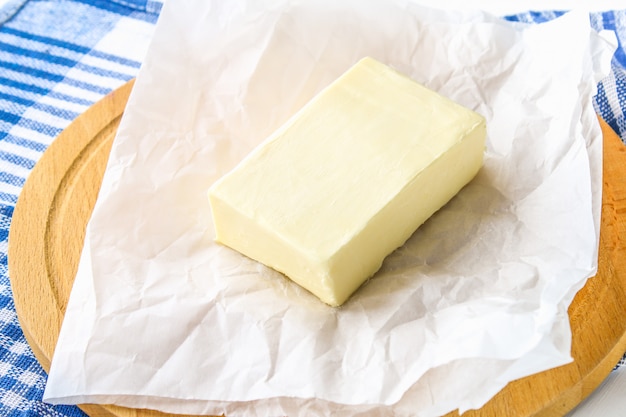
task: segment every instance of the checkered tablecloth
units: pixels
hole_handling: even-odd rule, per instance
[[[0,10],[0,416],[85,416],[77,407],[51,406],[41,401],[47,376],[37,362],[24,338],[16,316],[7,269],[7,240],[15,203],[29,173],[53,139],[77,116],[106,94],[135,76],[148,46],[162,3],[154,0],[8,0]],[[626,10],[590,13],[593,28],[614,30],[621,42],[613,62],[613,72],[609,78],[600,83],[595,104],[598,112],[626,142]],[[558,17],[562,12],[529,12],[505,17],[511,20],[538,23]]]

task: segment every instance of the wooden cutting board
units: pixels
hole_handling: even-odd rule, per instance
[[[30,175],[16,204],[9,236],[9,273],[18,317],[26,338],[39,362],[48,371],[80,257],[87,223],[94,205],[108,158],[111,145],[132,86],[130,82],[102,100],[76,119],[50,146]],[[598,274],[578,293],[569,309],[573,337],[572,354],[575,359],[573,363],[512,382],[481,409],[466,412],[463,416],[482,417],[550,417],[563,416],[596,388],[609,373],[626,350],[626,178],[626,148],[612,130],[601,120],[604,137],[603,202]],[[91,417],[153,417],[166,415],[155,411],[130,409],[114,406],[85,404],[80,406]],[[455,411],[445,417],[459,416]]]

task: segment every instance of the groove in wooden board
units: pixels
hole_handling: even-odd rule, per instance
[[[9,270],[18,318],[35,355],[46,371],[49,367],[81,252],[86,226],[95,202],[113,138],[132,86],[132,81],[106,97],[74,121],[51,145],[31,174],[16,205],[9,238]],[[479,417],[497,417],[562,416],[576,405],[600,384],[626,350],[626,303],[622,303],[626,290],[623,254],[626,244],[626,171],[626,148],[605,123],[601,121],[604,137],[604,176],[601,236],[598,273],[576,296],[569,310],[573,336],[572,354],[575,359],[572,363],[512,382],[481,409],[468,411],[464,416]],[[166,415],[157,411],[131,409],[114,406],[85,404],[80,407],[92,417],[154,417]],[[456,411],[446,417],[459,416]]]
[[[107,125],[82,149],[73,162],[68,168],[52,201],[44,239],[46,246],[46,264],[48,276],[53,277],[68,276],[72,277],[76,275],[78,263],[77,258],[80,251],[76,243],[84,240],[84,229],[79,227],[67,229],[63,226],[75,223],[74,217],[89,218],[97,195],[91,191],[92,184],[97,184],[104,171],[107,159],[97,156],[108,154],[121,117],[117,117]],[[72,284],[74,279],[51,279],[50,281],[59,310],[64,314]]]

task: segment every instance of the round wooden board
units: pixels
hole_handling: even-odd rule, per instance
[[[108,158],[109,151],[132,86],[130,82],[103,99],[75,120],[49,147],[29,177],[16,205],[9,236],[9,273],[18,317],[26,338],[39,362],[48,372],[80,257],[87,223],[94,205]],[[522,417],[535,416],[550,417],[563,416],[596,388],[612,369],[626,350],[626,263],[623,257],[626,243],[626,148],[612,130],[601,120],[604,137],[603,202],[598,274],[578,293],[569,309],[573,337],[572,352],[575,362],[510,383],[480,410],[467,411],[463,416],[482,417]],[[132,409],[114,406],[85,404],[80,406],[91,417],[153,417],[166,415],[157,411]],[[445,417],[459,416],[455,411]]]

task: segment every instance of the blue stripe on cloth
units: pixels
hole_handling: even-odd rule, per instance
[[[597,113],[601,114],[604,120],[617,132],[616,125],[617,121],[616,120],[615,115],[608,101],[603,83],[599,83],[596,97],[594,105]]]
[[[20,116],[0,110],[0,119],[1,121],[13,124],[18,124],[16,123],[20,120]]]
[[[109,0],[111,1],[127,7],[150,13],[159,13],[162,7],[162,1],[142,0]]]
[[[3,192],[0,192],[0,202],[2,202],[7,203],[11,205],[15,205],[19,196],[16,195]],[[0,263],[1,266],[4,263]],[[1,387],[1,383],[0,381],[0,385]]]
[[[45,68],[47,72],[61,77],[65,75],[69,69],[74,68],[90,74],[113,79],[126,80],[132,78],[133,74],[119,72],[85,64],[77,60],[46,54],[28,49],[15,47],[11,45],[7,45],[0,41],[0,65],[5,62],[11,63],[9,69],[16,71],[24,72],[38,76],[41,75],[37,72]]]
[[[541,23],[549,21],[563,15],[566,11],[548,11],[546,12],[532,11],[522,13],[508,16],[504,17],[509,21],[513,21],[527,23]]]
[[[113,55],[96,50],[92,50],[89,54],[91,56],[103,59],[113,63],[117,63],[138,69],[141,65],[140,62]]]
[[[5,141],[12,144],[17,145],[23,148],[32,150],[37,151],[42,153],[47,149],[47,144],[42,143],[25,138],[16,136],[11,134],[7,134],[4,136],[0,133],[1,140]]]
[[[49,65],[58,66],[64,71],[69,68],[76,68],[89,73],[111,78],[120,79],[130,78],[132,74],[123,73],[85,64],[79,61],[85,55],[76,57],[80,59],[73,59],[66,57],[52,54],[49,52],[43,52],[32,49],[25,48],[6,43],[0,40],[0,51],[5,58],[0,60],[7,60],[12,57],[15,64],[22,64],[27,62],[34,66],[51,68]],[[130,67],[138,68],[139,63],[134,63]]]
[[[93,102],[89,100],[79,97],[71,96],[63,93],[55,92],[51,92],[46,96],[71,103],[90,106],[89,105],[93,104]]]
[[[71,42],[47,36],[34,34],[21,30],[5,26],[0,28],[0,34],[4,33],[39,42],[43,44],[54,46],[78,53],[80,59],[84,55],[88,54],[114,63],[118,63],[124,65],[134,68],[140,68],[140,62],[133,60],[93,50],[91,47],[87,47]]]
[[[77,117],[78,113],[56,107],[50,105],[42,104],[34,100],[5,93],[0,91],[0,102],[5,101],[14,104],[12,105],[22,106],[24,111],[28,108],[33,108],[50,114],[54,116],[63,118],[70,121]]]
[[[34,93],[43,96],[43,95],[63,101],[88,106],[94,103],[92,101],[62,93],[49,91],[51,90],[46,88],[1,77],[0,78],[0,87],[3,85],[21,90],[25,93]]]
[[[40,100],[42,96],[46,95],[61,102],[73,103],[82,106],[88,106],[93,104],[93,100],[86,99],[82,97],[79,97],[60,92],[52,91],[44,86],[40,86],[21,81],[5,78],[0,76],[0,90],[3,94],[8,95],[23,94],[22,100]]]
[[[155,14],[159,15],[161,11],[163,6],[163,2],[159,0],[148,0],[147,2],[146,0],[145,10],[146,12]]]
[[[4,151],[0,151],[0,160],[6,161],[25,168],[30,169],[34,168],[36,161],[25,157]]]
[[[18,81],[0,76],[0,85],[4,85],[30,93],[34,93],[44,95],[50,90],[39,86]]]
[[[53,63],[64,66],[71,67],[75,65],[77,61],[66,58],[67,57],[56,56],[52,54],[38,51],[21,47],[4,42],[0,41],[0,51],[2,51],[17,55],[23,58],[30,58]]]
[[[17,96],[0,92],[0,98],[1,100],[5,100],[12,103],[29,107],[35,105],[36,101],[22,97]]]
[[[14,79],[20,77],[21,74],[24,74],[30,77],[38,78],[56,83],[62,81],[64,77],[63,74],[57,74],[47,71],[41,70],[36,68],[18,64],[14,62],[4,60],[0,60],[0,68],[3,68],[12,71],[12,73],[8,72],[3,72],[7,75],[13,75],[13,77],[9,76],[9,77]]]
[[[156,1],[148,2],[144,0],[74,0],[76,1],[93,5],[103,10],[111,11],[116,14],[133,17],[151,23],[156,23],[161,7],[161,3]],[[144,13],[135,13],[138,11],[143,12]]]
[[[146,9],[146,0],[109,0],[108,3],[111,3],[107,6],[111,7],[111,4],[121,6],[126,9],[145,11]],[[95,2],[87,1],[91,4]],[[84,0],[79,0],[82,1]]]
[[[56,74],[51,72],[38,69],[17,64],[13,62],[9,62],[0,60],[0,68],[4,68],[19,73],[27,74],[27,75],[56,83],[60,83],[62,81],[66,84],[71,86],[78,87],[84,90],[95,92],[103,95],[108,93],[111,89],[92,84],[87,82],[69,78],[65,78],[64,75]]]
[[[58,117],[70,121],[74,120],[80,113],[79,113],[65,109],[60,108],[45,104],[36,103],[29,107],[33,109],[39,110],[43,112],[47,113],[53,116]]]
[[[625,109],[624,96],[626,88],[626,73],[623,81],[617,85],[619,100],[621,104],[620,110],[622,115],[616,119],[615,127],[614,129],[622,138],[626,137],[626,113]]]
[[[43,122],[22,117],[17,124],[19,126],[53,137],[57,136],[62,132],[62,128],[52,126],[48,124]]]
[[[23,186],[25,182],[25,178],[22,178],[18,176],[5,172],[0,172],[0,182],[16,186],[23,187]]]
[[[64,48],[70,50],[83,54],[87,54],[92,49],[87,47],[83,46],[70,42],[45,36],[35,34],[25,31],[16,29],[6,25],[0,28],[0,33],[5,33],[10,34],[26,39],[30,39],[35,40],[42,43],[50,45]]]
[[[74,68],[99,76],[127,81],[134,77],[135,74],[128,74],[110,70],[104,69],[91,65],[87,65],[80,62],[77,62]]]

